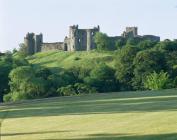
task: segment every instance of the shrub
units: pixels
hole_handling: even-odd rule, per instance
[[[76,83],[74,86],[75,90],[77,94],[89,94],[96,93],[97,92],[95,88],[91,87],[88,85],[81,83]]]
[[[7,94],[3,96],[3,100],[4,102],[8,102],[12,101],[12,96],[9,92],[9,94]]]
[[[86,77],[84,80],[85,83],[92,87],[96,88],[98,90],[96,91],[103,92],[110,92],[117,91],[119,87],[119,86],[116,80],[115,75],[115,70],[103,63],[101,63],[94,67],[90,73],[90,76]]]
[[[57,91],[60,96],[70,96],[74,95],[87,94],[95,93],[97,92],[95,88],[91,87],[88,85],[81,83],[77,83],[73,85],[67,85],[69,86],[59,88]]]
[[[170,84],[169,86],[170,81],[168,73],[166,72],[161,71],[160,73],[156,73],[154,70],[154,72],[150,74],[147,76],[145,82],[144,80],[144,85],[146,89],[155,90],[164,89],[169,88]]]
[[[73,86],[74,85],[67,85],[69,86],[59,88],[57,91],[60,96],[67,96],[76,95],[76,92]]]

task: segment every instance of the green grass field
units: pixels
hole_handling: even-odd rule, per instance
[[[95,67],[95,65],[101,62],[103,62],[109,65],[109,66],[113,66],[114,62],[113,60],[114,56],[114,53],[112,52],[101,52],[101,53],[94,51],[87,52],[83,51],[79,52],[73,52],[55,51],[48,51],[50,52],[46,52],[38,53],[30,57],[28,57],[29,62],[37,66],[41,66],[46,67],[52,70],[56,70],[59,68],[64,68],[66,69],[74,66],[79,67],[77,66],[91,68]]]
[[[73,139],[78,140],[146,140],[177,140],[177,90],[173,89],[171,90],[136,92],[126,92],[89,95],[84,96],[62,97],[39,100],[27,101],[10,104],[1,104],[0,109],[0,116],[2,125],[1,132],[1,140],[69,140]]]

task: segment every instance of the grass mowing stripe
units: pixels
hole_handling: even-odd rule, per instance
[[[60,97],[41,100],[26,101],[20,104],[20,103],[3,104],[3,107],[0,107],[0,110],[9,111],[2,128],[2,140],[68,140],[120,140],[158,140],[156,139],[165,140],[177,140],[177,91],[175,88],[170,90],[153,91],[135,92],[127,92],[103,94],[95,94],[84,96]]]

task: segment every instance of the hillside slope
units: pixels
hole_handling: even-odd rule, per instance
[[[117,93],[99,94],[83,96],[63,97],[21,102],[13,104],[1,104],[0,109],[0,114],[1,122],[4,116],[4,120],[2,124],[1,140],[69,140],[73,139],[78,140],[146,140],[177,140],[177,90],[173,89],[173,90],[154,91],[136,92],[127,92]]]
[[[79,52],[73,52],[55,51],[48,51],[50,52],[46,52],[38,53],[30,57],[28,57],[29,62],[38,66],[42,66],[47,67],[53,69],[60,67],[61,68],[67,68],[65,69],[75,66],[82,66],[82,67],[86,66],[91,68],[95,67],[95,64],[102,62],[103,62],[111,66],[113,65],[113,61],[114,53],[112,52],[102,52],[100,53],[95,51],[85,52],[87,51]]]

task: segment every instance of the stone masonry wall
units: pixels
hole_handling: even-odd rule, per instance
[[[53,50],[64,50],[64,43],[62,42],[56,42],[54,43],[43,43],[41,47],[41,52],[43,52]]]

